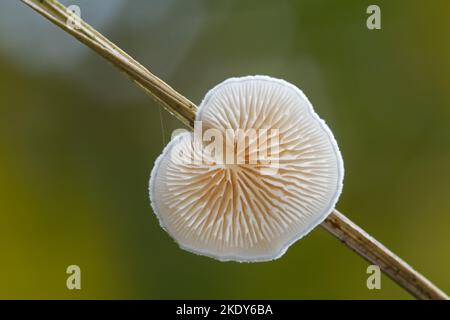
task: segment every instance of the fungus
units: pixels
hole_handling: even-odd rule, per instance
[[[336,142],[330,130],[314,111],[312,106],[301,90],[285,81],[265,76],[250,76],[228,79],[210,90],[199,107],[196,118],[196,126],[201,125],[202,140],[193,133],[184,133],[171,140],[157,160],[151,174],[149,190],[152,207],[161,225],[183,249],[223,261],[232,260],[246,262],[274,260],[282,256],[290,245],[308,233],[331,213],[341,192],[343,179],[343,162]],[[222,135],[221,139],[215,134],[215,147],[204,138],[209,129]],[[244,147],[239,148],[240,141],[239,129],[244,136]],[[252,130],[258,134],[246,136]],[[222,145],[226,152],[218,149]]]

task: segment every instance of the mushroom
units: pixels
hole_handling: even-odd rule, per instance
[[[311,104],[301,90],[288,82],[266,76],[248,76],[239,78],[230,78],[209,91],[199,107],[194,133],[188,132],[179,135],[170,142],[156,161],[150,177],[149,190],[152,208],[162,226],[183,249],[223,261],[231,260],[245,262],[274,260],[282,256],[291,244],[303,237],[324,220],[332,211],[341,193],[344,173],[343,162],[338,146],[330,130],[314,111]],[[215,136],[215,149],[204,138],[198,139],[197,133],[204,137],[210,129],[222,135],[222,140]],[[243,148],[235,148],[239,141],[239,130],[245,134],[255,129],[259,135],[247,137]],[[216,148],[222,146],[225,150],[224,154]]]

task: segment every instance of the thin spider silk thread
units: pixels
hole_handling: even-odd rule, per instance
[[[163,148],[164,148],[166,144],[165,139],[165,131],[163,115],[162,111],[162,107],[160,106],[158,106],[159,112],[160,124],[162,140],[162,144]]]

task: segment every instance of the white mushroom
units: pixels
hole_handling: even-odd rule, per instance
[[[259,156],[273,145],[272,135],[249,137],[244,149],[235,148],[231,149],[234,161],[240,154],[245,163],[224,161],[226,155],[211,151],[210,144],[195,138],[193,133],[186,133],[178,136],[170,142],[156,162],[151,175],[149,188],[152,207],[162,226],[183,249],[222,260],[251,261],[272,260],[281,257],[290,245],[305,235],[324,220],[333,209],[341,192],[343,179],[343,162],[336,142],[330,130],[314,111],[309,101],[297,87],[284,81],[265,76],[251,76],[229,79],[210,90],[199,107],[196,120],[202,125],[201,134],[212,128],[222,134],[226,153],[237,143],[236,135],[230,137],[230,130],[247,132],[251,130],[268,131],[272,130],[277,133],[277,147],[264,158]],[[192,155],[203,155],[202,161],[192,161]],[[257,162],[248,160],[257,154]],[[261,147],[263,141],[270,142],[265,147]]]

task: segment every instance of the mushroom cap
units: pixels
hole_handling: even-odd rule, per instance
[[[271,154],[277,157],[276,161],[260,161],[237,164],[221,163],[216,153],[210,152],[203,141],[195,138],[192,132],[179,135],[170,142],[156,161],[150,177],[149,190],[152,207],[161,225],[183,249],[223,261],[233,260],[244,262],[264,261],[276,259],[282,256],[290,245],[308,233],[331,213],[341,193],[344,173],[343,162],[338,146],[330,130],[314,111],[311,104],[301,90],[285,81],[265,76],[248,76],[240,78],[230,78],[209,91],[199,107],[196,120],[201,121],[202,130],[215,129],[227,136],[226,130],[275,130],[278,136],[278,149]],[[199,152],[203,154],[203,161],[187,161]],[[245,149],[245,160],[255,150],[247,147]],[[263,170],[276,168],[268,173]],[[230,143],[224,141],[225,149]],[[262,151],[258,144],[257,152]]]

